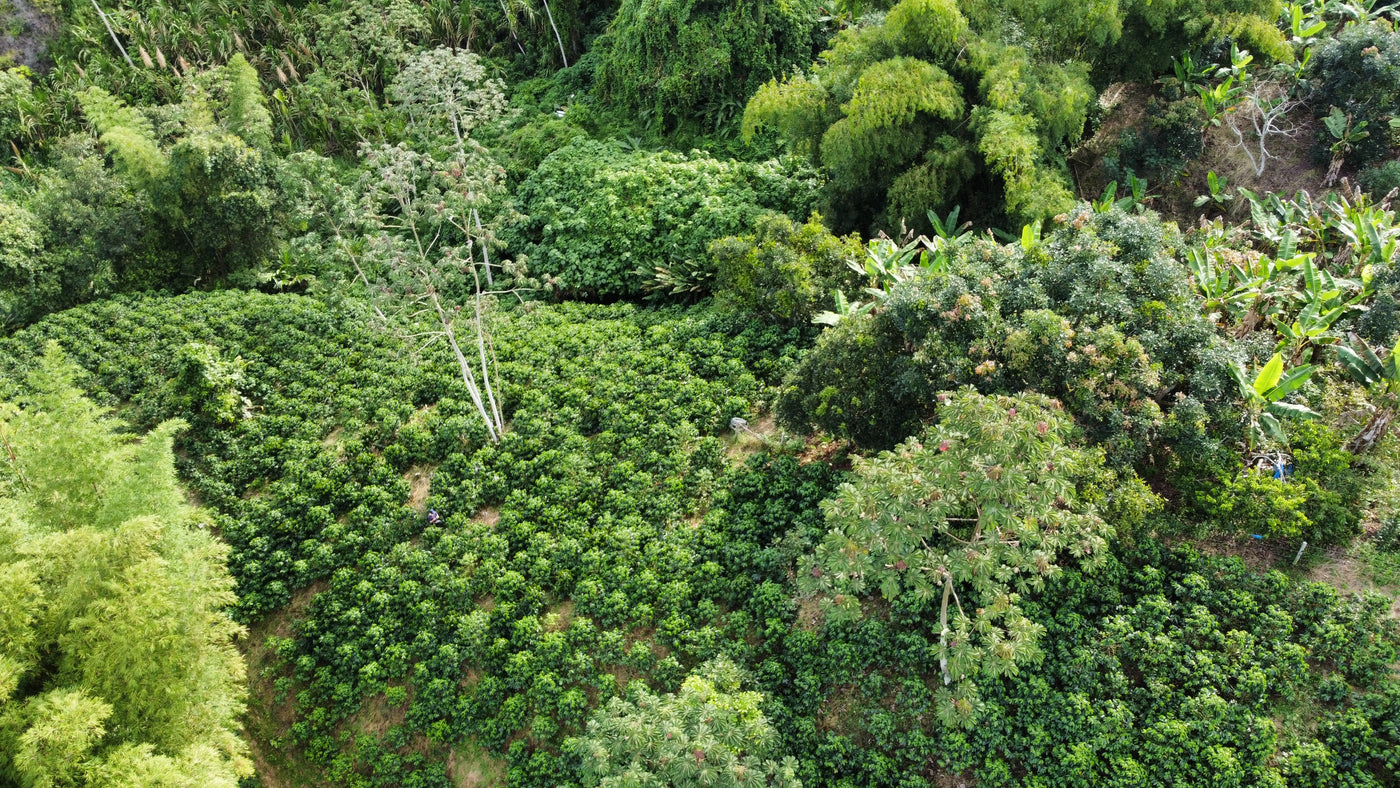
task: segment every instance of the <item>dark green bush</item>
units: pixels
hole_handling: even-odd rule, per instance
[[[1379,201],[1396,189],[1400,187],[1400,161],[1391,160],[1375,165],[1369,166],[1360,172],[1358,178],[1361,187],[1371,194],[1375,200]]]
[[[1203,518],[1228,533],[1304,539],[1315,545],[1343,544],[1360,532],[1363,481],[1353,466],[1354,457],[1343,449],[1344,440],[1328,427],[1318,422],[1299,422],[1291,427],[1292,469],[1281,477],[1250,469],[1240,469],[1237,458],[1231,468],[1204,482],[1193,493],[1194,503]]]
[[[1079,209],[1062,219],[1067,223],[1040,243],[1027,247],[964,239],[951,250],[945,269],[921,269],[891,288],[883,310],[870,319],[839,326],[840,336],[824,337],[787,382],[778,403],[778,415],[793,427],[817,426],[867,446],[888,447],[901,438],[892,434],[933,412],[933,391],[969,384],[986,393],[1014,393],[1029,389],[1057,397],[1118,469],[1144,461],[1164,419],[1157,400],[1162,391],[1185,386],[1215,339],[1215,328],[1199,314],[1185,267],[1173,257],[1179,236],[1153,216]]]
[[[763,82],[809,64],[817,51],[820,9],[815,1],[735,0],[622,0],[606,34],[593,43],[597,58],[596,89],[599,103],[629,116],[643,128],[669,133],[685,127],[707,131],[727,129],[732,133],[743,110],[744,102]]]
[[[657,269],[683,265],[709,269],[708,245],[713,240],[747,231],[758,216],[768,210],[806,217],[814,207],[816,178],[809,172],[778,161],[756,164],[715,160],[697,152],[687,155],[668,152],[625,152],[614,145],[578,138],[548,156],[517,190],[516,207],[525,217],[508,228],[504,236],[512,251],[529,256],[531,273],[543,276],[561,291],[581,298],[608,299],[639,297],[655,279]]]
[[[819,429],[871,448],[889,448],[917,430],[934,392],[912,358],[904,352],[904,338],[888,315],[849,318],[823,333],[816,346],[786,378],[774,407],[779,419],[785,426],[804,431]]]
[[[1356,320],[1358,333],[1375,347],[1392,347],[1400,329],[1400,268],[1394,261],[1375,265],[1372,270],[1372,286],[1374,293],[1371,307]]]
[[[1377,549],[1383,552],[1400,552],[1400,517],[1391,516],[1383,522],[1375,537],[1375,544]]]
[[[1199,157],[1203,149],[1203,138],[1201,130],[1205,120],[1199,97],[1191,96],[1173,101],[1168,101],[1155,97],[1148,102],[1145,122],[1141,127],[1125,130],[1119,140],[1116,155],[1106,158],[1109,177],[1124,183],[1129,172],[1153,182],[1175,181],[1187,163]]]
[[[1360,166],[1380,159],[1389,148],[1388,120],[1400,111],[1400,34],[1385,23],[1349,24],[1335,36],[1313,47],[1313,55],[1305,76],[1309,90],[1307,101],[1316,117],[1326,117],[1334,107],[1351,117],[1352,123],[1365,122],[1369,136],[1357,142],[1345,158],[1353,166]],[[1335,141],[1324,127],[1318,131],[1319,146],[1325,150]]]

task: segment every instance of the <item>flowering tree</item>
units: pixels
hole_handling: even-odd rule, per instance
[[[1022,614],[1021,597],[1044,589],[1046,579],[1059,572],[1062,555],[1088,561],[1105,548],[1111,528],[1089,506],[1077,502],[1075,480],[1102,462],[1100,455],[1068,445],[1073,422],[1062,415],[1059,402],[1039,394],[988,397],[969,389],[940,395],[939,424],[891,450],[857,465],[857,479],[841,486],[835,497],[823,504],[830,530],[823,542],[800,563],[799,582],[805,593],[825,595],[829,613],[858,616],[861,596],[877,589],[886,600],[910,596],[937,609],[943,687],[939,694],[939,713],[944,722],[970,724],[976,717],[978,702],[972,678],[980,672],[996,675],[1015,673],[1020,665],[1039,659],[1038,641],[1043,628]]]

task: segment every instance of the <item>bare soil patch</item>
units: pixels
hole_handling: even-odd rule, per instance
[[[1103,158],[1114,153],[1124,131],[1142,126],[1146,118],[1146,107],[1152,92],[1149,88],[1135,83],[1113,83],[1101,92],[1098,101],[1100,109],[1105,115],[1093,133],[1076,148],[1067,160],[1078,192],[1086,198],[1099,196],[1107,186],[1109,179],[1102,165]]]
[[[392,728],[402,724],[413,698],[414,692],[411,685],[407,685],[407,701],[401,704],[391,704],[384,693],[378,693],[366,699],[362,704],[360,709],[340,723],[338,730],[352,730],[370,735],[379,740]]]
[[[545,631],[554,632],[566,630],[573,620],[575,605],[574,601],[569,598],[549,608],[545,617]]]
[[[47,44],[58,34],[59,20],[57,16],[42,8],[40,3],[29,0],[0,0],[0,57],[7,58],[15,65],[23,65],[37,71],[46,71],[49,64],[46,55]]]
[[[726,453],[734,464],[741,464],[750,456],[767,450],[770,441],[775,440],[777,432],[775,419],[770,413],[748,424],[747,430],[731,431],[727,440]]]
[[[406,505],[421,513],[425,511],[426,503],[430,491],[431,479],[435,466],[416,465],[409,468],[404,475],[404,480],[410,484],[410,495]]]
[[[469,740],[461,745],[449,751],[446,763],[447,775],[449,779],[456,788],[485,788],[504,784],[508,765],[504,760],[486,751],[473,740]]]
[[[869,744],[870,738],[862,723],[863,699],[859,688],[852,683],[835,688],[819,708],[817,714],[817,726],[820,730],[837,733],[849,737],[858,744]]]
[[[798,603],[798,609],[797,624],[799,628],[809,631],[819,630],[824,620],[819,598],[815,596],[811,596],[801,599]]]
[[[1293,563],[1299,547],[1274,540],[1256,540],[1249,537],[1206,539],[1193,543],[1196,548],[1211,555],[1239,557],[1252,571],[1264,572],[1274,569],[1283,570],[1307,580],[1329,584],[1345,595],[1369,592],[1388,597],[1391,601],[1390,617],[1400,621],[1400,589],[1376,584],[1365,573],[1365,562],[1346,549],[1309,546],[1295,571]],[[1358,540],[1370,539],[1369,534],[1363,534]],[[1319,561],[1317,555],[1319,551],[1323,554]]]

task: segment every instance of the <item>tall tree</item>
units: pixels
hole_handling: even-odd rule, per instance
[[[745,99],[766,80],[781,76],[790,68],[806,65],[813,55],[819,7],[810,0],[623,0],[608,30],[593,46],[598,56],[597,89],[601,99],[638,117],[651,128],[668,133],[686,127],[708,132],[731,124],[740,117]]]

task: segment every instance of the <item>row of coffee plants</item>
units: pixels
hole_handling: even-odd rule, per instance
[[[225,293],[176,298],[124,298],[65,312],[5,341],[4,365],[15,372],[34,363],[33,346],[57,337],[92,375],[87,382],[137,423],[147,423],[177,412],[196,425],[182,445],[185,470],[231,546],[240,617],[257,621],[317,578],[329,579],[288,651],[290,679],[301,687],[294,734],[310,758],[338,774],[341,743],[329,735],[366,697],[412,676],[416,699],[408,720],[437,739],[452,741],[469,732],[498,748],[536,716],[535,739],[558,743],[551,729],[579,730],[587,708],[618,689],[609,669],[634,669],[669,678],[674,689],[696,657],[713,656],[721,634],[707,624],[719,608],[694,589],[722,581],[716,563],[696,561],[704,531],[693,522],[704,513],[725,472],[724,447],[714,435],[734,415],[751,415],[764,386],[745,369],[744,357],[777,364],[766,376],[779,376],[802,332],[746,329],[704,312],[639,312],[633,308],[548,307],[500,317],[494,339],[503,404],[512,425],[503,442],[488,446],[480,422],[471,419],[445,359],[430,350],[420,358],[392,337],[369,329],[358,306],[329,307],[312,299]],[[423,512],[409,507],[409,477],[437,468],[428,505],[447,516],[425,532]],[[592,654],[583,665],[553,664],[527,656],[544,642],[559,661]],[[457,689],[463,663],[479,665],[482,687]],[[516,633],[519,646],[499,655],[501,633]],[[496,519],[492,526],[472,519],[484,505]]]

